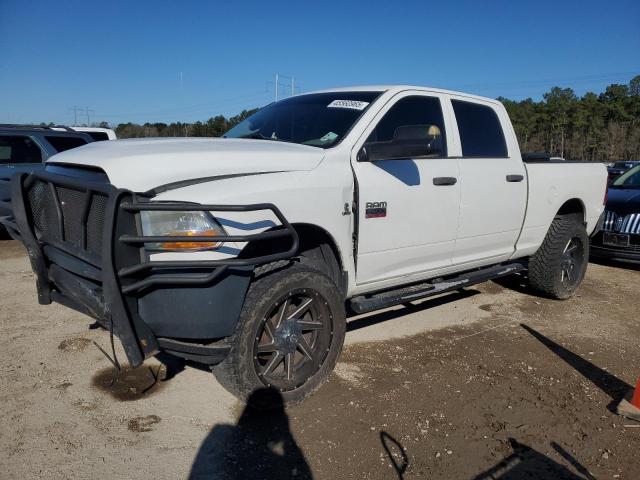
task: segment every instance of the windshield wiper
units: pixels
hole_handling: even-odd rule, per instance
[[[245,135],[242,135],[234,138],[252,139],[271,140],[275,141],[279,141],[279,139],[262,135],[260,132],[256,131],[257,132],[252,132]]]

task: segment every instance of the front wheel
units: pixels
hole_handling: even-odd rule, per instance
[[[336,363],[344,342],[346,323],[343,299],[334,282],[321,272],[307,266],[295,264],[287,268],[264,275],[253,282],[246,296],[236,332],[233,338],[231,352],[224,362],[213,369],[216,377],[225,388],[245,402],[253,391],[266,387],[278,390],[286,404],[293,404],[301,401],[318,388],[328,377]]]
[[[529,280],[532,287],[548,297],[559,299],[566,299],[572,296],[581,284],[586,272],[589,255],[589,240],[586,230],[579,217],[575,215],[558,215],[554,219],[540,249],[529,259]]]

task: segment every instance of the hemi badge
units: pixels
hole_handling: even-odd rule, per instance
[[[387,209],[387,202],[367,202],[365,210],[365,218],[379,218],[386,217]]]

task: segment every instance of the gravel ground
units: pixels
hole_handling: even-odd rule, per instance
[[[557,478],[580,479],[607,478],[640,479],[640,424],[617,416],[612,410],[640,376],[640,269],[622,265],[591,264],[579,296],[561,303],[529,295],[518,277],[415,304],[350,319],[346,346],[334,375],[320,391],[301,406],[260,415],[245,409],[216,383],[209,371],[171,361],[169,369],[155,358],[136,370],[125,369],[118,377],[93,342],[107,349],[109,337],[83,316],[58,305],[38,306],[34,283],[24,251],[13,241],[0,242],[0,431],[0,478],[301,478],[334,479],[454,478],[458,479]]]

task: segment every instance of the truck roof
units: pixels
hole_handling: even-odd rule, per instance
[[[492,98],[480,96],[458,91],[423,86],[391,84],[392,85],[365,85],[341,87],[324,89],[307,92],[299,95],[318,93],[342,92],[365,91],[373,91],[397,93],[408,90],[414,90],[437,93],[461,96],[480,101],[496,104],[501,103],[497,100]]]

